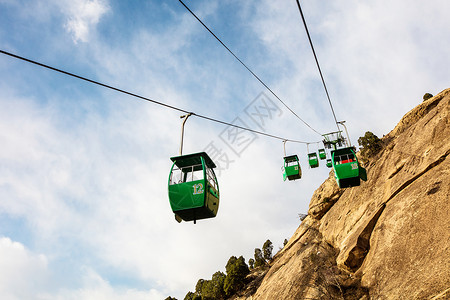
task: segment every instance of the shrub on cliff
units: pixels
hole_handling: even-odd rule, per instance
[[[425,93],[423,97],[423,101],[425,101],[433,97],[433,95],[429,93]]]
[[[361,147],[362,145],[361,152],[362,159],[365,160],[375,155],[381,150],[382,146],[381,141],[376,135],[369,131],[367,131],[363,137],[359,137],[358,139],[358,143]]]
[[[265,265],[266,263],[266,262],[263,256],[263,252],[259,248],[255,248],[254,256],[255,264],[254,262],[254,267],[257,268]]]
[[[263,245],[263,256],[266,261],[270,261],[272,258],[273,245],[271,241],[269,240],[267,240]]]
[[[252,269],[254,268],[255,260],[252,258],[250,258],[248,262],[249,262],[249,268]]]

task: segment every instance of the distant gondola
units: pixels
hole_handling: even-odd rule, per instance
[[[319,166],[319,160],[316,152],[311,152],[313,153],[308,153],[308,161],[309,165],[311,168],[315,168]]]
[[[284,182],[287,178],[289,181],[293,180],[300,179],[302,175],[301,166],[300,168],[299,160],[297,155],[290,155],[292,156],[288,156],[284,157],[284,163],[283,170],[284,170],[283,174],[283,178]]]
[[[326,159],[326,154],[325,149],[320,149],[318,150],[319,156],[319,158],[322,160]]]

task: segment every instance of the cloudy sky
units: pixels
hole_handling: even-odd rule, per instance
[[[244,132],[237,138],[229,127],[195,117],[187,120],[184,153],[208,151],[220,167],[218,174],[221,196],[219,212],[215,219],[176,224],[168,202],[167,181],[171,164],[170,157],[179,153],[181,113],[0,54],[0,298],[5,299],[163,299],[169,295],[182,299],[200,278],[209,279],[214,272],[223,270],[229,257],[243,255],[247,261],[268,238],[277,250],[299,225],[298,213],[306,213],[311,195],[330,172],[324,165],[317,169],[308,169],[306,159],[307,148],[304,144],[286,143],[287,154],[299,154],[304,176],[296,182],[282,182],[283,143],[279,140]],[[290,112],[220,45],[178,1],[58,0],[0,0],[0,49],[192,112],[286,138],[310,142],[309,150],[316,151],[321,135],[336,129],[295,0],[227,1],[185,0],[187,4],[241,60],[245,62],[312,130]],[[450,2],[446,0],[317,1],[303,0],[302,5],[338,120],[345,120],[352,143],[369,130],[381,137],[392,129],[406,112],[421,102],[424,92],[435,94],[449,87]],[[261,118],[253,113],[260,109]]]

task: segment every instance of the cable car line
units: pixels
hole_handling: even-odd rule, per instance
[[[318,68],[323,85],[326,93],[329,104],[331,108],[332,112],[338,131],[340,131],[338,124],[338,122],[331,101],[328,90],[326,86],[324,78],[320,67],[316,53],[311,39],[303,13],[300,4],[299,0],[296,0],[299,11],[305,28],[310,45],[315,59],[316,64]]]
[[[308,142],[285,138],[249,128],[230,123],[213,118],[208,116],[202,115],[161,102],[121,89],[78,75],[41,63],[6,51],[0,49],[0,53],[4,54],[29,63],[37,65],[41,67],[49,69],[53,71],[61,73],[66,75],[72,77],[109,89],[134,97],[168,108],[194,116],[207,120],[225,125],[252,132],[256,134],[262,135],[273,138],[281,140],[285,140],[290,142],[306,144],[315,142]]]
[[[336,125],[338,129],[337,134],[337,139],[333,140],[329,140],[329,135],[331,136],[335,133],[324,134],[324,146],[329,147],[334,146],[334,150],[331,150],[331,158],[326,160],[326,167],[332,167],[334,172],[335,178],[339,188],[347,188],[356,186],[360,186],[361,180],[367,181],[367,170],[362,166],[360,164],[356,155],[356,148],[351,146],[347,130],[344,124],[345,121],[338,122],[336,117],[324,79],[318,60],[301,7],[299,0],[296,0],[297,4],[309,41],[320,75],[333,115]],[[346,130],[348,142],[347,147],[337,149],[337,145],[341,145],[345,139],[340,136],[341,131],[339,127],[340,123]],[[319,155],[321,159],[326,159],[326,154],[324,149],[319,149]],[[312,164],[310,158],[309,162],[311,167],[317,167]],[[316,152],[312,154],[316,156]]]
[[[49,69],[66,75],[98,85],[106,88],[110,89],[135,97],[169,108],[180,111],[180,112],[189,113],[188,111],[179,108],[160,102],[129,92],[100,82],[65,71],[33,60],[25,58],[15,54],[4,51],[0,49],[1,53],[27,62]]]
[[[256,78],[271,94],[275,97],[293,114],[308,127],[316,133],[320,135],[322,135],[322,134],[313,128],[305,121],[301,118],[283,101],[263,82],[249,67],[230,50],[221,40],[221,39],[216,36],[201,20],[182,0],[178,0],[203,26],[228,52]]]

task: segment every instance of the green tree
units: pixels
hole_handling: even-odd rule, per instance
[[[230,257],[225,267],[227,274],[228,274],[231,269],[232,269],[235,264],[237,260],[237,257],[235,256],[231,256],[233,257]]]
[[[266,264],[266,262],[263,256],[261,249],[257,248],[255,248],[255,251],[254,256],[255,262],[254,267],[256,268],[262,266]]]
[[[263,245],[262,252],[263,250],[263,256],[266,261],[270,261],[272,258],[273,245],[271,241],[269,240],[267,240]]]
[[[287,245],[288,241],[286,238],[283,243],[283,247],[285,247]]]
[[[224,288],[224,283],[226,276],[225,274],[219,271],[212,275],[212,279],[204,281],[203,285],[202,286],[202,300],[215,300],[224,299],[225,295]]]
[[[166,298],[164,299],[166,300],[178,300],[175,298],[170,296]]]
[[[199,279],[197,282],[195,289],[195,291],[194,295],[193,300],[198,300],[202,299],[202,289],[205,282],[205,280],[203,279]]]
[[[205,280],[203,283],[202,287],[201,298],[203,300],[213,300],[216,299],[212,296],[213,292],[213,285],[211,280]]]
[[[429,93],[425,93],[423,97],[423,101],[425,101],[433,97],[433,95]]]
[[[245,283],[245,277],[250,273],[248,266],[245,262],[245,260],[242,255],[238,258],[232,256],[227,263],[226,270],[227,274],[224,281],[224,289],[226,296],[230,296],[243,287]]]
[[[224,284],[226,276],[223,272],[217,271],[219,272],[214,273],[212,277],[213,289],[213,294],[216,300],[217,299],[221,299],[225,297]]]
[[[194,300],[195,294],[193,292],[189,291],[184,298],[184,300]]]
[[[369,131],[367,131],[363,137],[359,137],[358,142],[359,145],[363,147],[361,149],[361,154],[363,158],[367,159],[373,156],[378,153],[381,149],[382,148],[381,141],[376,135]]]
[[[255,260],[252,258],[250,258],[249,261],[249,265],[250,269],[253,269],[254,267]]]

